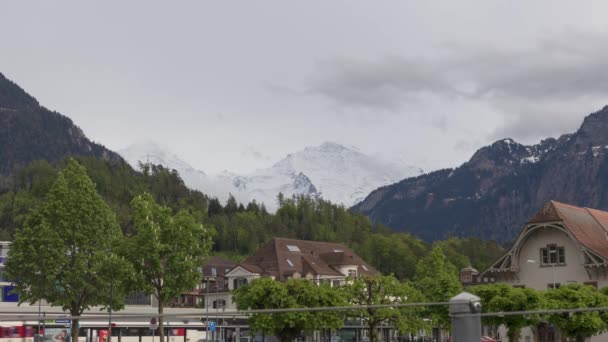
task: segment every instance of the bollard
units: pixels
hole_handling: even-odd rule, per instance
[[[480,298],[471,294],[466,292],[462,292],[450,300],[451,331],[452,335],[451,342],[480,342],[482,333],[481,318],[479,315],[474,315],[481,313],[481,305]]]

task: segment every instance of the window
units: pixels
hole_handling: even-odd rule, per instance
[[[565,265],[565,247],[559,247],[555,245],[547,245],[547,247],[541,249],[541,257],[542,265]]]
[[[216,276],[217,274],[217,270],[214,266],[213,268],[212,266],[211,271],[212,276]]]
[[[218,299],[213,301],[212,306],[215,309],[220,309],[225,307],[226,301],[222,299]]]
[[[300,250],[298,246],[294,245],[287,245],[287,249],[292,252],[300,252]]]
[[[332,287],[339,287],[341,283],[341,281],[339,280],[333,280],[332,283]]]
[[[238,279],[234,279],[233,283],[234,285],[234,289],[238,289],[238,288],[247,284],[247,279],[245,278],[236,278]]]
[[[355,269],[352,269],[348,270],[348,276],[351,277],[356,278],[357,276],[357,270]]]
[[[221,289],[220,290],[224,288],[224,279],[222,278],[218,278],[217,283],[217,289]]]
[[[558,288],[560,287],[560,283],[549,283],[548,285],[547,283],[547,288],[549,289]]]
[[[289,259],[286,259],[287,262],[289,266],[293,267],[294,266],[293,262]]]

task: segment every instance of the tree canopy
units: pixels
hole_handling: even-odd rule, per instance
[[[309,308],[343,306],[347,304],[343,293],[327,284],[317,285],[307,279],[291,279],[286,282],[280,282],[270,278],[259,278],[234,291],[234,300],[240,310],[274,309],[281,308]],[[304,312],[290,312],[253,314],[248,321],[252,332],[259,332],[270,335],[276,335],[279,340],[287,342],[293,341],[302,331],[312,331],[327,328],[337,329],[343,325],[345,316],[343,312],[335,311],[320,311],[314,312],[306,311]]]
[[[447,302],[462,291],[462,286],[459,280],[457,269],[447,260],[440,246],[436,246],[432,248],[431,252],[421,259],[416,266],[416,274],[414,280],[415,285],[422,293],[427,301],[432,302]],[[446,328],[450,327],[449,308],[446,306],[433,306],[428,309],[430,318],[435,326]]]
[[[132,202],[134,218],[134,234],[128,238],[121,252],[131,263],[135,271],[135,281],[134,288],[141,289],[146,293],[154,295],[158,302],[158,314],[162,316],[164,306],[171,300],[185,291],[194,288],[200,281],[202,276],[201,267],[210,249],[211,242],[209,229],[197,222],[193,215],[185,210],[173,214],[171,208],[158,204],[148,193],[135,197]],[[163,326],[163,320],[161,316],[159,322],[161,340],[164,335]]]
[[[32,304],[42,299],[47,301],[50,305],[60,307],[74,316],[79,316],[92,306],[111,306],[115,309],[122,307],[123,296],[118,285],[111,304],[109,295],[111,282],[119,282],[128,270],[128,265],[111,251],[122,242],[122,234],[114,213],[95,190],[95,186],[88,176],[84,167],[74,160],[70,160],[65,168],[58,174],[42,204],[28,216],[23,229],[17,231],[7,259],[6,273],[9,278],[15,280],[16,291],[20,294],[20,301]],[[73,323],[73,336],[77,336],[78,322]]]
[[[406,283],[402,283],[392,276],[387,276],[378,275],[371,277],[362,277],[352,280],[352,284],[342,287],[342,288],[351,304],[356,305],[368,305],[401,304],[422,302],[423,298],[421,293],[413,287]],[[398,328],[403,333],[413,333],[418,331],[425,327],[425,325],[421,315],[423,311],[421,308],[411,307],[383,307],[379,308],[366,308],[348,312],[356,317],[361,317],[365,320],[369,334],[370,342],[374,342],[378,340],[378,336],[377,327],[383,322],[387,322]]]

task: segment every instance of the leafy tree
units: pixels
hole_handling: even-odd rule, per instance
[[[550,289],[545,292],[545,297],[550,307],[555,309],[584,308],[604,307],[608,306],[608,296],[591,286],[576,283],[562,286],[556,289]],[[591,311],[587,312],[580,312],[569,314],[555,314],[549,315],[548,320],[559,328],[565,335],[576,338],[577,342],[582,341],[586,338],[604,331],[608,328],[608,323],[606,318],[606,314],[598,311]]]
[[[259,278],[246,285],[241,287],[234,291],[234,300],[239,310],[260,309],[300,308],[342,306],[346,304],[342,293],[328,285],[316,285],[309,280],[301,279],[291,279],[286,282],[281,282],[268,278]],[[340,328],[344,322],[344,314],[340,312],[328,311],[313,312],[307,311],[305,312],[288,312],[264,314],[253,314],[248,321],[252,332],[260,332],[271,335],[275,335],[280,341],[291,342],[303,331],[311,331],[326,328]]]
[[[64,170],[59,173],[43,204],[29,216],[23,229],[17,231],[9,253],[6,268],[6,275],[15,281],[17,292],[20,296],[20,301],[32,304],[42,299],[54,306],[59,306],[73,316],[79,316],[93,305],[110,306],[115,310],[123,306],[120,282],[128,270],[128,265],[110,251],[122,241],[122,234],[113,212],[97,193],[93,183],[82,166],[72,159]],[[78,336],[78,320],[74,320],[72,326],[72,336]],[[109,294],[112,281],[116,283],[111,304]]]
[[[155,202],[151,195],[146,193],[132,200],[135,234],[127,239],[127,243],[121,252],[132,264],[135,270],[136,280],[135,287],[141,289],[146,293],[154,295],[158,302],[158,312],[161,316],[166,304],[184,291],[195,287],[202,277],[200,268],[209,252],[211,243],[209,230],[195,220],[191,214],[183,209],[173,216],[171,209]],[[159,320],[159,324],[161,341],[165,339],[162,315]]]
[[[507,284],[488,284],[476,286],[471,288],[471,292],[480,297],[482,304],[482,308],[483,312],[499,312],[520,311],[533,310],[538,309],[544,306],[543,295],[539,292],[530,288],[515,288]],[[507,316],[496,316],[483,318],[485,324],[494,326],[505,325],[507,329],[507,333],[510,341],[516,341],[520,333],[521,329],[527,326],[538,324],[540,319],[539,315],[511,315]]]
[[[420,260],[416,266],[416,275],[414,279],[415,285],[423,294],[426,300],[432,302],[447,302],[463,290],[458,277],[458,273],[456,269],[447,259],[439,246],[434,246],[430,253]],[[433,306],[428,309],[431,318],[434,324],[441,328],[448,328],[450,325],[449,310],[448,306]]]
[[[355,279],[351,284],[342,288],[351,304],[355,305],[369,305],[400,304],[422,302],[422,294],[413,287],[405,283],[400,283],[394,276],[387,276],[378,275],[370,277],[368,276]],[[385,321],[389,322],[403,333],[414,333],[426,326],[421,317],[421,309],[414,307],[402,307],[398,308],[386,307],[380,308],[368,308],[352,311],[351,314],[363,317],[367,324],[370,342],[374,342],[378,340],[378,334],[377,329],[378,325]]]
[[[452,237],[445,240],[435,242],[436,245],[440,246],[448,259],[459,269],[472,265],[473,266],[480,270],[486,269],[493,262],[503,255],[504,255],[504,248],[494,241],[486,241],[476,238],[467,238],[461,239]]]

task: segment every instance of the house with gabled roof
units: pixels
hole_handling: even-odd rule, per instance
[[[550,201],[530,219],[522,230],[509,251],[489,268],[483,274],[493,276],[497,282],[503,282],[540,289],[545,289],[565,283],[573,282],[584,283],[598,287],[608,286],[608,212],[587,208],[579,207],[554,201]]]
[[[253,255],[237,266],[227,274],[230,290],[235,289],[259,277],[270,277],[279,281],[283,281],[292,278],[303,278],[308,279],[318,284],[328,283],[335,287],[344,283],[347,277],[356,277],[364,275],[373,275],[378,273],[376,269],[364,261],[349,248],[342,244],[325,242],[301,240],[282,238],[273,238],[263,246]]]
[[[505,254],[482,273],[482,277],[491,278],[497,282],[511,284],[518,287],[528,287],[540,290],[557,287],[569,283],[582,283],[600,288],[608,285],[608,212],[589,208],[579,207],[555,201],[549,201],[525,224],[512,246]],[[526,332],[538,340],[549,341],[559,337],[559,332],[549,325],[541,326]],[[592,337],[591,341],[608,341],[608,334]]]

